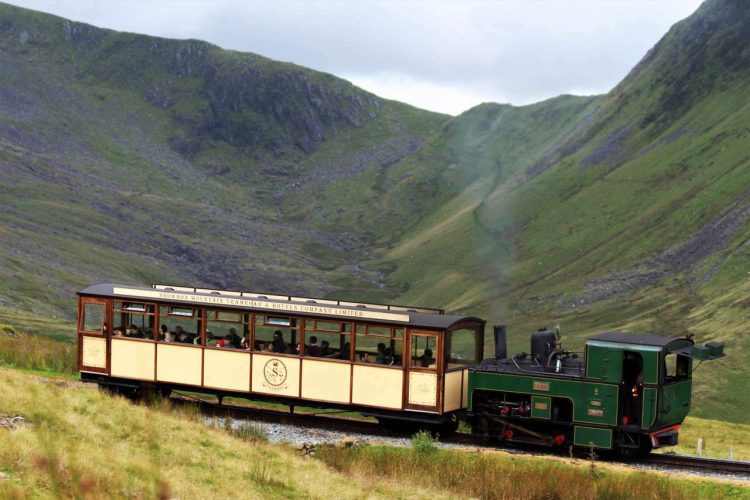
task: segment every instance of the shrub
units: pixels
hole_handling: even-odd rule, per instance
[[[428,454],[433,453],[439,449],[437,444],[439,439],[433,437],[430,432],[422,430],[414,435],[411,440],[412,446],[415,451],[421,454]]]

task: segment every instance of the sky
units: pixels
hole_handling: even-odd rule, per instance
[[[250,52],[334,74],[382,97],[402,101],[424,109],[455,115],[485,101],[523,105],[564,94],[588,95],[605,93],[616,85],[673,24],[695,12],[700,0],[455,1],[356,1],[100,0],[55,1],[45,0],[9,0],[13,4],[112,29],[165,37],[202,39],[227,49]]]

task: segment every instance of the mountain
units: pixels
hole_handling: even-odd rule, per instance
[[[750,336],[746,331],[750,291],[750,108],[750,12],[740,0],[710,0],[665,35],[619,85],[603,96],[561,96],[525,107],[484,103],[452,118],[377,97],[333,76],[192,40],[176,41],[110,31],[10,6],[0,6],[0,314],[17,323],[33,325],[35,316],[69,321],[74,315],[74,290],[92,282],[148,283],[153,281],[418,304],[473,314],[510,325],[512,349],[527,350],[527,332],[546,323],[560,323],[569,346],[577,349],[594,330],[615,329],[678,335],[694,332],[700,341],[725,340],[728,355],[717,370],[696,375],[696,413],[737,420],[750,409],[750,402],[732,388],[750,365]]]
[[[200,41],[176,41],[110,31],[2,4],[0,11],[0,180],[2,248],[0,254],[0,304],[10,308],[21,306],[71,318],[73,290],[91,281],[112,280],[132,282],[167,281],[292,293],[327,294],[341,275],[370,287],[379,280],[376,271],[350,269],[368,258],[370,246],[362,231],[340,231],[341,224],[353,225],[343,213],[353,203],[368,221],[376,216],[370,200],[379,197],[377,179],[390,166],[420,147],[448,117],[378,98],[336,77],[254,55],[230,52]]]

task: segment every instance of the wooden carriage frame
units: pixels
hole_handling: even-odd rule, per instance
[[[468,369],[471,364],[457,364],[449,367],[444,353],[447,339],[457,330],[473,330],[475,337],[474,360],[479,361],[483,356],[485,322],[479,318],[447,315],[442,310],[393,305],[360,303],[311,298],[160,285],[145,288],[107,284],[92,285],[79,292],[78,319],[78,364],[82,379],[106,385],[179,389],[282,403],[289,405],[349,409],[382,418],[430,422],[455,421],[467,408]],[[249,315],[250,338],[255,339],[255,316],[260,315],[286,316],[300,320],[298,328],[301,342],[305,341],[305,320],[328,320],[350,323],[350,359],[330,359],[298,354],[271,353],[254,350],[236,350],[206,346],[207,310],[220,310]],[[153,339],[114,337],[112,333],[113,305],[115,301],[130,301],[154,305],[154,331],[160,326],[159,306],[187,306],[201,310],[201,345],[160,342],[156,331]],[[402,329],[402,356],[399,364],[392,366],[356,361],[356,324]],[[432,337],[437,348],[434,353],[435,367],[412,366],[412,339],[423,336]],[[96,304],[103,312],[98,330],[86,324],[84,313],[89,304]],[[272,362],[284,372],[284,380],[277,386],[262,369]]]

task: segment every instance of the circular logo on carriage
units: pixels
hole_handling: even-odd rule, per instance
[[[271,386],[279,386],[283,384],[287,377],[287,371],[285,365],[278,359],[271,359],[265,364],[264,371],[264,378]]]

